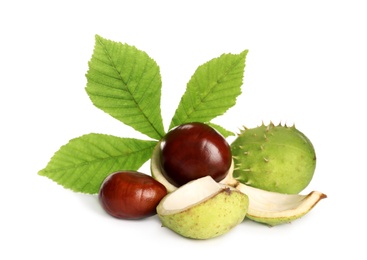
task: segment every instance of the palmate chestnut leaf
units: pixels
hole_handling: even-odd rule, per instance
[[[39,175],[46,176],[63,186],[77,192],[96,194],[104,178],[112,172],[120,170],[137,170],[151,157],[155,144],[165,136],[160,104],[162,82],[159,68],[155,61],[144,52],[135,47],[105,39],[96,34],[94,50],[92,57],[88,64],[86,92],[95,106],[127,125],[153,139],[152,141],[133,139],[100,134],[87,134],[73,139],[59,149],[50,160],[46,167],[39,171]],[[226,137],[234,134],[224,128],[209,122],[214,118],[222,114],[236,103],[236,98],[240,94],[247,52],[246,50],[238,54],[224,54],[198,67],[188,84],[185,92],[172,119],[169,129],[180,124],[192,121],[203,122],[211,125]]]
[[[39,175],[48,177],[64,187],[72,190],[78,192],[94,194],[98,193],[101,184],[106,177],[111,173],[122,169],[135,170],[139,169],[150,157],[154,147],[158,143],[154,141],[141,140],[130,138],[122,138],[110,135],[90,133],[71,140],[57,151],[51,159],[45,168],[39,171]]]

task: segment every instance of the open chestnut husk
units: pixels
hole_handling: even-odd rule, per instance
[[[119,171],[107,176],[101,185],[98,196],[102,208],[109,214],[114,217],[122,219],[139,219],[148,217],[156,214],[156,207],[160,201],[167,193],[165,186],[148,175],[135,171]]]

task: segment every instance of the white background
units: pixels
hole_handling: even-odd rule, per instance
[[[0,259],[124,259],[129,256],[135,259],[186,259],[191,258],[288,259],[366,259],[366,137],[367,38],[367,8],[362,1],[231,1],[65,1],[2,1],[0,5],[0,56],[1,170]],[[146,52],[159,63],[163,83],[161,104],[165,126],[167,127],[188,80],[199,65],[223,53],[238,53],[245,49],[249,50],[242,93],[234,107],[214,121],[234,131],[243,125],[254,127],[264,122],[295,124],[314,144],[318,158],[315,177],[303,193],[318,189],[328,195],[307,216],[292,223],[271,228],[247,220],[227,234],[215,239],[200,241],[185,239],[162,227],[156,216],[142,221],[126,221],[114,219],[103,212],[94,196],[74,193],[37,174],[47,163],[55,151],[70,139],[90,132],[105,133],[126,137],[142,137],[137,133],[93,106],[84,89],[89,60],[92,54],[95,33],[112,40],[131,44]],[[141,170],[149,173],[147,164]]]

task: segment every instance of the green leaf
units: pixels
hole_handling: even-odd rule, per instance
[[[239,54],[224,54],[217,58],[211,60],[198,67],[188,83],[184,94],[173,117],[169,128],[185,123],[197,121],[200,122],[209,122],[214,118],[225,113],[231,107],[235,105],[237,97],[241,94],[241,87],[243,83],[243,79],[247,49]]]
[[[86,91],[94,105],[125,124],[150,137],[159,140],[165,134],[164,130],[160,107],[161,91],[162,82],[159,68],[155,61],[144,52],[135,47],[105,39],[96,34],[95,45],[92,57],[89,63],[89,69],[86,75],[87,79]]]
[[[127,138],[122,138],[109,135],[91,133],[71,140],[57,151],[51,159],[45,168],[41,170],[38,174],[49,178],[68,189],[78,192],[94,194],[98,192],[101,184],[107,175],[119,170],[137,170],[151,157],[153,149],[158,141],[150,141]]]
[[[207,124],[215,129],[220,133],[226,138],[230,136],[235,136],[235,132],[234,134],[233,132],[228,130],[221,126],[213,123],[212,122],[208,122],[205,124]]]

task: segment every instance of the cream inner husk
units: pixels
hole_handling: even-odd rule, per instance
[[[181,211],[187,208],[197,204],[209,198],[218,193],[222,189],[222,185],[219,184],[213,180],[210,176],[207,176],[188,183],[182,186],[178,189],[168,195],[165,199],[162,206],[167,211]]]
[[[321,199],[327,197],[324,194],[316,191],[314,191],[306,195],[292,194],[283,194],[261,190],[246,185],[240,184],[237,187],[240,191],[248,195],[250,200],[249,214],[266,216],[268,215],[274,217],[278,216],[282,217],[304,213],[308,211]]]
[[[295,195],[286,195],[273,192],[269,192],[263,191],[259,193],[257,189],[247,186],[243,186],[242,191],[247,194],[252,198],[251,203],[252,203],[252,207],[262,211],[275,212],[287,210],[296,208],[300,203],[304,200],[305,196]]]

